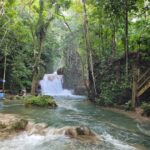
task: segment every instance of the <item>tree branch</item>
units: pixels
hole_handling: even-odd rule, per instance
[[[62,17],[65,24],[71,33],[73,34],[73,33],[69,25],[66,20],[65,16],[62,14],[57,14]]]

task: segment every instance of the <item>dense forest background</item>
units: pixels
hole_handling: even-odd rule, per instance
[[[139,76],[147,70],[150,66],[150,0],[119,0],[115,1],[109,0],[47,0],[0,0],[0,79],[6,80],[5,86],[5,90],[13,93],[17,93],[21,89],[25,88],[33,94],[34,94],[39,80],[43,77],[44,73],[50,73],[61,68],[65,76],[65,87],[70,88],[84,87],[87,89],[89,98],[102,105],[123,104],[130,100],[131,100],[131,95],[133,81],[134,69],[138,68],[137,76]]]

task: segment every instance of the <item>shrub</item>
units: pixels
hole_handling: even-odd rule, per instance
[[[111,99],[110,99],[98,98],[100,99],[96,99],[96,103],[99,105],[104,106],[113,106],[113,101],[112,103]]]
[[[141,107],[143,110],[143,115],[150,116],[150,103],[143,103]]]
[[[25,98],[25,106],[30,107],[28,106],[32,106],[47,107],[53,108],[57,107],[57,105],[53,98],[54,97],[48,96],[29,96]]]
[[[125,110],[129,110],[129,111],[133,109],[132,107],[132,103],[130,99],[126,104],[125,102]]]

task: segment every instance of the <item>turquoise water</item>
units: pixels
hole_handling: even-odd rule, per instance
[[[25,133],[18,136],[13,139],[0,142],[0,146],[2,150],[27,150],[25,149],[32,150],[130,150],[134,149],[145,150],[150,150],[150,137],[142,133],[139,129],[139,124],[135,121],[121,114],[99,108],[92,104],[90,104],[85,100],[75,99],[75,97],[71,99],[60,98],[56,98],[57,103],[59,108],[55,109],[51,109],[35,108],[37,107],[31,108],[26,108],[22,105],[18,104],[5,105],[0,108],[0,112],[5,113],[19,114],[25,118],[30,119],[37,123],[43,122],[48,124],[50,128],[59,128],[67,126],[85,125],[89,127],[102,137],[104,139],[102,142],[94,144],[89,143],[85,143],[65,137],[64,135],[51,135],[47,136],[33,135],[30,136]]]

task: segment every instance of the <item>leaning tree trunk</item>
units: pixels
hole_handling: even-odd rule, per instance
[[[86,0],[82,0],[83,6],[84,23],[84,33],[85,43],[87,55],[88,72],[89,82],[89,88],[86,90],[88,90],[88,94],[90,99],[95,99],[96,93],[97,95],[95,81],[94,72],[93,65],[92,50],[91,43],[89,35],[88,22],[87,16],[86,5]]]

